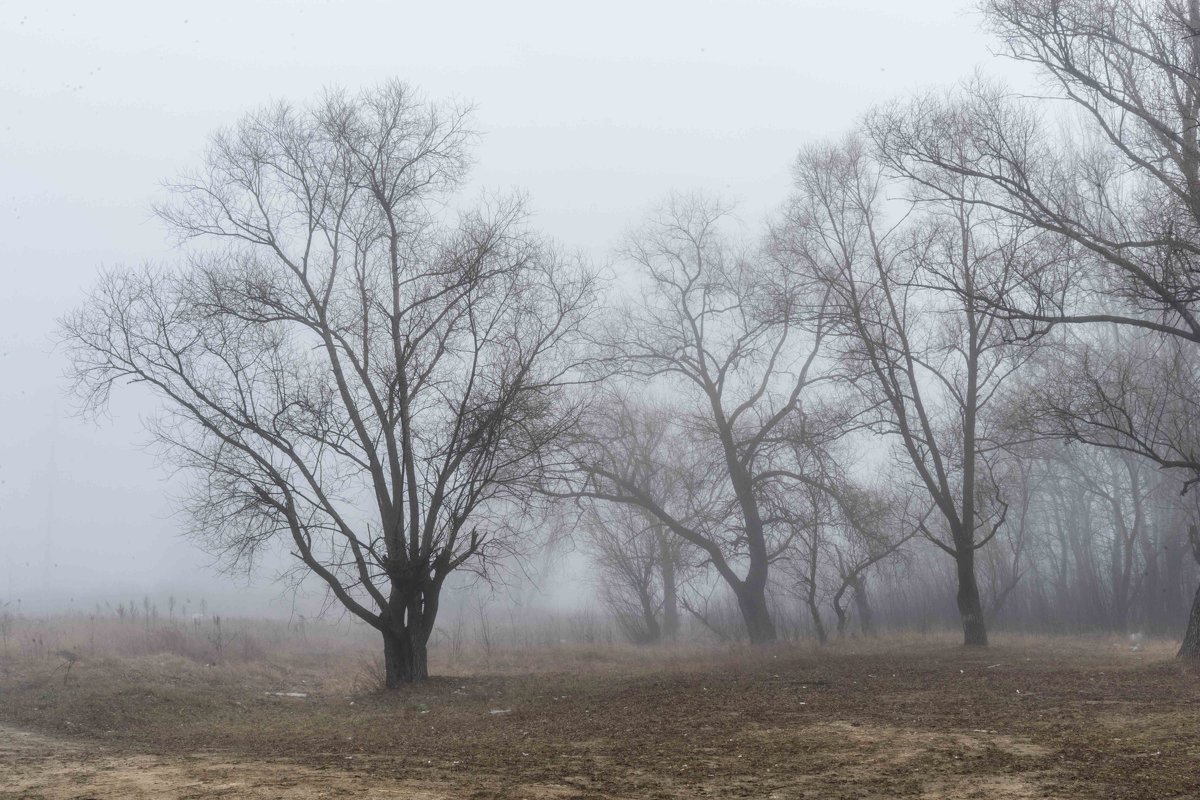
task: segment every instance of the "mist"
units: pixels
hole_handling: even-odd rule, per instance
[[[991,56],[978,20],[956,2],[839,4],[803,3],[620,4],[585,14],[553,3],[454,6],[433,4],[252,2],[177,9],[151,4],[10,3],[0,16],[0,99],[5,109],[0,130],[0,266],[6,283],[0,298],[0,506],[0,597],[29,611],[90,610],[95,604],[188,595],[240,613],[289,614],[297,602],[310,609],[324,594],[315,586],[297,596],[273,581],[289,557],[275,553],[248,574],[220,575],[208,555],[179,533],[171,478],[148,450],[142,422],[155,406],[135,391],[120,393],[105,420],[82,420],[64,386],[62,353],[55,348],[55,319],[79,302],[102,269],[178,258],[174,243],[151,213],[165,179],[193,167],[210,134],[271,99],[307,99],[330,87],[358,88],[399,75],[433,97],[458,97],[475,104],[482,138],[467,195],[514,188],[529,192],[536,224],[564,243],[606,263],[616,242],[664,193],[675,188],[710,190],[737,201],[737,216],[752,222],[777,209],[789,193],[789,169],[798,143],[840,133],[871,104],[983,67],[1020,78],[1020,70]],[[563,557],[568,577],[540,587],[549,604],[588,605],[581,558]],[[355,35],[329,39],[332,26]]]
[[[219,0],[208,4],[13,2],[0,10],[0,797],[56,798],[595,798],[1200,797],[1200,0],[732,0],[605,3]]]

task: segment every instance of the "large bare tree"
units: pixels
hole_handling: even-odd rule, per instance
[[[384,645],[386,684],[391,687],[427,677],[427,646],[446,576],[520,549],[527,486],[576,413],[565,387],[575,379],[580,336],[596,287],[589,270],[528,227],[521,200],[498,198],[453,216],[444,207],[470,165],[468,109],[428,102],[405,84],[390,83],[356,96],[333,91],[311,107],[274,104],[215,135],[200,169],[170,185],[175,197],[159,214],[182,239],[198,241],[179,267],[120,270],[106,274],[84,305],[61,321],[75,388],[90,409],[103,408],[114,385],[127,381],[149,387],[163,406],[151,429],[167,457],[189,475],[186,505],[196,537],[235,563],[278,539],[348,610],[380,631]]]
[[[900,456],[937,513],[920,519],[919,528],[955,561],[958,585],[957,601],[967,645],[987,645],[986,623],[975,568],[975,553],[992,539],[1005,520],[1007,507],[993,472],[997,427],[991,410],[1003,385],[1026,357],[1009,325],[991,314],[977,296],[983,291],[1003,293],[1019,267],[1037,258],[1027,230],[962,202],[931,203],[913,196],[914,208],[900,220],[885,215],[887,176],[860,140],[851,137],[844,144],[812,147],[801,154],[795,170],[797,193],[777,233],[778,247],[792,259],[793,267],[829,287],[828,313],[847,381],[858,388],[865,402],[864,423],[898,443]]]
[[[822,386],[829,381],[819,357],[822,335],[821,298],[777,268],[761,250],[737,245],[724,230],[730,211],[717,201],[698,196],[675,196],[629,242],[623,253],[638,279],[638,293],[606,336],[610,359],[649,393],[669,394],[678,413],[671,422],[670,447],[653,446],[634,435],[614,435],[614,425],[604,423],[581,441],[573,475],[559,491],[596,500],[636,505],[700,552],[736,597],[751,643],[771,642],[777,637],[767,600],[769,566],[788,552],[797,531],[779,511],[787,506],[789,493],[804,485],[826,486],[828,448],[837,435]],[[686,488],[661,498],[645,480],[646,467],[678,474],[674,485]]]

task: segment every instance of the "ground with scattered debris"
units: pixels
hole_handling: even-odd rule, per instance
[[[0,798],[132,798],[611,798],[753,797],[772,798],[1200,798],[1200,667],[1173,660],[1169,643],[1129,644],[1114,640],[998,639],[999,646],[969,651],[942,639],[859,642],[819,650],[784,646],[758,651],[679,649],[641,651],[601,648],[532,654],[523,672],[519,660],[392,693],[369,690],[344,658],[207,666],[174,656],[78,660],[68,678],[52,658],[7,661],[0,677]]]

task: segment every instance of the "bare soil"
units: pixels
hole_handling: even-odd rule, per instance
[[[1131,648],[1121,641],[1012,640],[985,650],[967,650],[944,641],[887,641],[814,649],[613,651],[529,654],[523,674],[517,659],[491,673],[436,678],[420,687],[389,693],[362,690],[354,665],[332,656],[297,662],[208,667],[176,657],[81,660],[66,679],[54,659],[8,661],[0,678],[0,798],[167,798],[617,798],[747,797],[762,798],[1200,798],[1200,666],[1176,662],[1167,643]]]

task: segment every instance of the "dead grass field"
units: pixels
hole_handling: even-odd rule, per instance
[[[941,637],[850,642],[819,650],[810,647],[649,649],[576,646],[507,651],[457,661],[452,671],[418,688],[387,694],[370,689],[361,654],[295,654],[209,666],[174,654],[83,657],[65,682],[62,658],[9,656],[0,672],[0,798],[420,798],[930,798],[1200,798],[1200,668],[1176,662],[1171,643],[1147,643],[1135,651],[1123,640],[1000,637],[987,651],[968,651]]]

